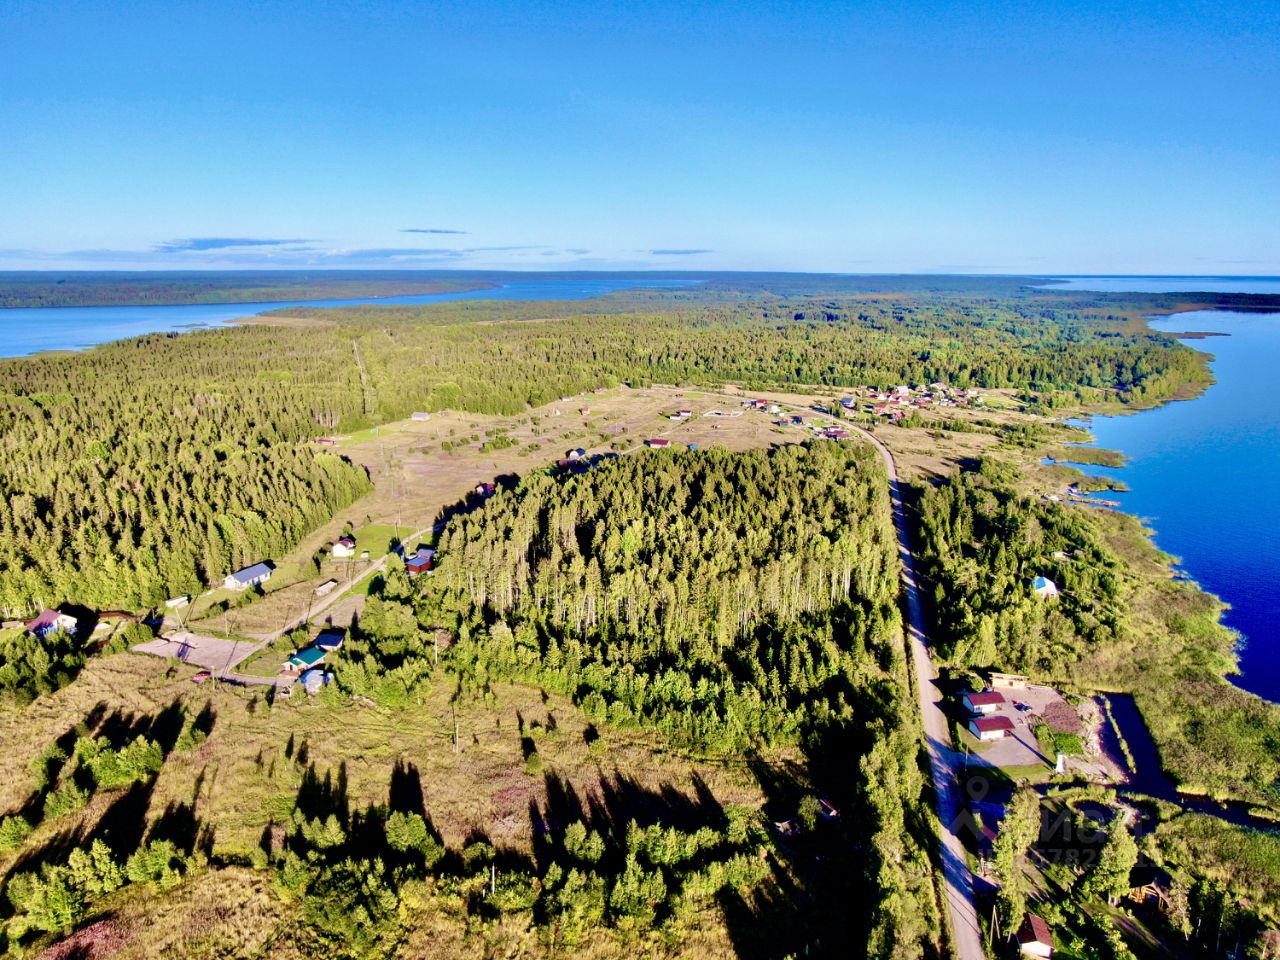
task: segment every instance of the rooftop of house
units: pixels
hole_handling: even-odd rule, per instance
[[[1052,946],[1052,935],[1047,923],[1039,916],[1027,913],[1018,932],[1019,942],[1025,944],[1040,943],[1048,946]]]
[[[326,654],[324,650],[314,646],[299,651],[290,658],[289,663],[307,667],[314,666],[323,660]]]
[[[980,692],[970,692],[963,694],[966,699],[975,706],[998,705],[1005,703],[1006,699],[1001,693],[994,691],[984,691]]]
[[[259,562],[235,572],[232,577],[240,582],[245,583],[263,576],[269,576],[273,569],[265,562]]]
[[[32,620],[27,623],[27,629],[32,630],[37,630],[47,628],[55,624],[62,614],[58,610],[51,608],[46,608]]]
[[[1009,731],[1014,729],[1014,725],[1008,717],[1002,716],[991,716],[989,717],[979,717],[970,721],[976,730],[981,733],[1000,731]]]
[[[320,631],[315,640],[315,646],[325,649],[335,649],[341,646],[345,639],[346,631],[340,628],[330,627]]]
[[[1172,879],[1169,873],[1163,869],[1153,864],[1138,864],[1133,867],[1129,876],[1129,888],[1138,888],[1153,885],[1167,889],[1172,885]]]

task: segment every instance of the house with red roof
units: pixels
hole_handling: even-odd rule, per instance
[[[1052,957],[1054,953],[1052,934],[1047,923],[1039,916],[1027,913],[1016,935],[1020,953],[1024,955],[1047,959]]]
[[[1014,730],[1014,724],[1009,718],[1001,715],[994,716],[980,716],[972,718],[969,722],[969,730],[981,741],[991,741],[1003,739],[1006,734]]]
[[[985,691],[981,692],[968,692],[962,695],[962,704],[971,714],[986,715],[994,713],[1007,702],[1003,694],[995,691]]]
[[[63,613],[55,609],[50,608],[44,610],[34,618],[26,623],[26,629],[35,636],[43,638],[49,633],[62,632],[70,636],[76,636],[78,625],[76,619],[68,614]]]

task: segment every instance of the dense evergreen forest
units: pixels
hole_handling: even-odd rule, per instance
[[[842,655],[862,649],[886,654],[898,629],[895,553],[884,478],[870,447],[825,445],[763,453],[652,454],[628,457],[578,478],[561,481],[544,474],[529,478],[515,496],[500,496],[481,513],[459,518],[442,539],[442,562],[426,589],[434,614],[469,635],[453,653],[473,676],[527,676],[574,696],[595,719],[652,724],[687,745],[723,752],[800,741],[829,724],[853,722],[857,679],[868,667]],[[850,607],[838,626],[828,612],[852,596],[864,601]]]
[[[768,747],[798,747],[813,782],[838,800],[856,857],[793,900],[790,911],[804,903],[843,904],[830,914],[812,916],[802,931],[772,933],[792,949],[805,945],[817,955],[840,955],[840,944],[866,943],[866,956],[917,956],[937,934],[937,915],[921,824],[926,815],[897,605],[896,551],[883,467],[866,445],[824,444],[771,451],[637,454],[570,478],[537,473],[449,527],[435,577],[421,581],[416,598],[388,602],[414,606],[419,622],[446,628],[454,639],[445,660],[459,678],[460,696],[481,696],[497,680],[531,681],[570,696],[598,723],[656,729],[687,749],[721,755],[752,755]],[[637,867],[599,873],[578,861],[579,888],[614,892]],[[657,915],[679,915],[678,885],[666,884],[674,897]],[[403,670],[411,654],[382,664],[389,671]],[[559,903],[556,883],[547,882],[549,903]],[[396,622],[383,607],[377,624]],[[720,868],[721,883],[735,882]]]
[[[1205,377],[1198,356],[1159,334],[1125,332],[1123,318],[1015,301],[978,302],[957,298],[838,300],[756,300],[686,304],[679,294],[667,293],[656,303],[640,302],[643,312],[625,311],[627,298],[611,298],[609,314],[590,313],[546,322],[550,304],[521,304],[517,311],[480,304],[346,309],[340,312],[296,310],[290,314],[342,320],[342,334],[359,337],[378,391],[376,416],[402,418],[416,405],[430,409],[461,408],[507,414],[604,382],[710,383],[734,380],[749,387],[796,383],[841,387],[943,381],[960,387],[1012,387],[1036,391],[1069,390],[1080,400],[1154,401]],[[493,322],[514,315],[538,323]]]
[[[1199,356],[1168,338],[1142,331],[1111,308],[1051,306],[1030,295],[999,299],[983,294],[802,298],[706,291],[633,293],[575,305],[571,317],[562,303],[474,303],[314,312],[314,327],[267,326],[142,337],[70,356],[28,358],[0,364],[0,607],[19,614],[62,599],[98,606],[144,606],[282,550],[368,489],[360,470],[302,445],[316,435],[401,418],[416,409],[513,413],[558,397],[613,382],[878,385],[943,380],[954,384],[1069,392],[1075,398],[1145,402],[1165,397],[1206,376]]]
[[[313,452],[304,442],[356,392],[358,375],[331,355],[316,355],[303,337],[146,337],[67,357],[8,362],[0,371],[0,607],[18,614],[65,600],[100,608],[143,608],[177,592],[188,592],[243,565],[279,554],[370,487],[364,472],[334,455]]]

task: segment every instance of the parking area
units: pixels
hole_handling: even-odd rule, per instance
[[[1005,699],[985,716],[1006,718],[1013,726],[1000,740],[980,742],[967,733],[969,746],[984,763],[1003,768],[1024,768],[1055,765],[1056,753],[1043,750],[1032,728],[1042,721],[1063,732],[1077,732],[1079,722],[1075,709],[1052,687],[1030,683],[1014,687],[997,687],[993,690]]]
[[[1068,735],[1067,742],[1075,742],[1081,753],[1066,749],[1065,768],[1068,774],[1081,774],[1097,782],[1111,782],[1125,778],[1124,770],[1100,749],[1098,731],[1103,719],[1094,700],[1086,699],[1077,704],[1071,702],[1052,686],[1027,683],[1014,686],[995,685],[994,692],[1004,696],[1004,701],[986,716],[1007,718],[1013,728],[1000,740],[981,742],[966,728],[969,715],[965,714],[964,741],[974,761],[1008,770],[1015,769],[1026,776],[1039,767],[1047,775],[1057,762],[1057,750],[1042,746],[1035,729],[1043,723],[1053,735]]]
[[[232,670],[239,663],[255,651],[259,644],[237,641],[180,631],[133,647],[133,650],[167,659],[172,658],[216,672]]]

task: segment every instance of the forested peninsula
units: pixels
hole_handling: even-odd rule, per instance
[[[46,272],[0,272],[0,308],[175,305],[184,304],[259,303],[288,300],[348,299],[440,293],[488,289],[499,285],[493,280],[478,276],[436,275],[419,271],[321,271],[132,272],[105,272],[61,273],[52,279]]]

